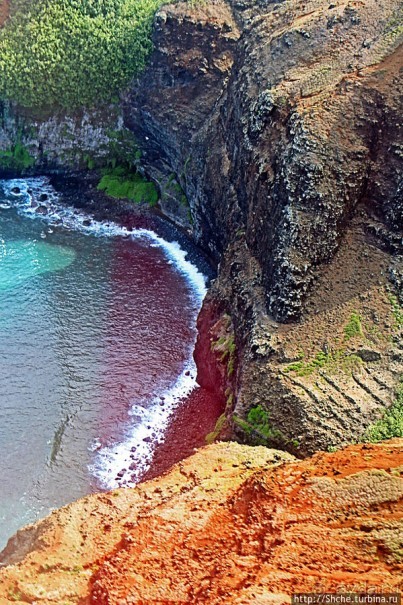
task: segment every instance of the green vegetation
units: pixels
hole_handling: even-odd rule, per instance
[[[270,440],[285,441],[283,434],[278,430],[271,426],[269,414],[260,404],[249,410],[246,420],[244,420],[235,415],[233,417],[234,422],[244,430],[247,435],[257,438],[258,442],[264,445]]]
[[[228,411],[232,410],[235,398],[234,394],[231,388],[229,387],[228,387],[225,392],[226,398],[226,411]]]
[[[357,312],[353,312],[347,325],[345,326],[344,331],[346,339],[352,338],[356,336],[363,336],[362,324],[361,323],[361,316]]]
[[[398,389],[395,402],[385,412],[382,418],[369,428],[364,435],[364,439],[373,442],[377,442],[396,437],[403,438],[403,380]]]
[[[233,409],[234,401],[234,394],[230,386],[225,390],[226,401],[226,405],[224,413],[219,417],[216,423],[214,428],[211,432],[206,435],[205,440],[207,444],[211,444],[219,438],[223,429],[228,427],[229,419],[231,415]]]
[[[88,170],[93,170],[95,167],[95,162],[94,158],[90,155],[88,154],[84,154],[83,159],[83,160],[85,163]]]
[[[347,350],[347,341],[355,337],[365,338],[362,322],[362,319],[358,312],[352,312],[348,322],[344,327],[344,339],[337,341],[338,349],[327,351],[319,351],[311,360],[306,360],[304,351],[300,351],[298,360],[285,367],[283,371],[287,373],[294,372],[300,377],[307,377],[322,369],[332,373],[342,372],[348,374],[362,366],[364,362],[361,357]]]
[[[193,225],[193,219],[190,207],[190,205],[185,192],[179,182],[179,179],[185,179],[185,175],[183,171],[178,178],[175,173],[171,173],[165,182],[161,184],[161,197],[162,207],[166,203],[169,207],[173,202],[177,205],[181,206],[186,210],[179,209],[179,214],[185,218],[186,214],[189,224]]]
[[[322,351],[318,352],[313,359],[306,361],[303,359],[287,366],[283,371],[287,373],[290,372],[295,372],[298,376],[303,377],[309,376],[318,370],[324,368],[332,373],[340,370],[346,373],[352,372],[364,363],[362,359],[357,355],[348,353],[342,350],[332,352],[326,353]]]
[[[211,350],[220,353],[219,359],[221,363],[227,363],[227,374],[229,378],[233,375],[235,367],[236,351],[236,346],[233,332],[230,332],[223,336],[222,336],[217,340],[212,342],[211,346]]]
[[[93,106],[103,102],[112,102],[117,100],[119,92],[125,88],[131,79],[143,69],[152,47],[151,31],[154,14],[162,2],[158,0],[47,0],[15,0],[13,14],[0,33],[0,97],[11,99],[26,107],[45,107],[60,106],[68,109],[80,106]]]
[[[382,41],[387,44],[392,44],[402,36],[403,32],[403,23],[402,25],[403,12],[401,6],[398,10],[386,24]]]
[[[398,299],[396,296],[390,295],[389,298],[390,301],[392,306],[394,318],[395,318],[396,326],[398,329],[403,328],[403,309],[400,304]]]
[[[185,206],[189,205],[188,204],[188,201],[184,192],[182,188],[178,182],[172,184],[172,188],[179,198],[180,203]]]
[[[227,418],[224,412],[218,419],[212,432],[208,433],[206,437],[205,438],[206,443],[209,444],[213,443],[219,436],[222,430],[226,424],[227,422]]]
[[[97,187],[100,190],[105,191],[107,195],[117,199],[128,199],[137,203],[145,202],[152,206],[156,205],[158,198],[158,192],[153,182],[148,181],[141,175],[137,172],[133,172],[122,166],[118,166],[104,171],[102,178]]]
[[[182,206],[189,207],[189,203],[185,193],[179,183],[176,179],[176,175],[173,173],[171,173],[168,178],[164,190],[164,195],[172,196],[179,201]]]
[[[250,409],[247,416],[247,423],[256,431],[268,439],[274,436],[278,436],[280,432],[270,426],[269,419],[269,415],[267,411],[260,405],[259,405]]]
[[[138,147],[133,133],[127,129],[124,128],[120,130],[110,130],[106,132],[109,138],[108,150],[108,158],[107,165],[112,168],[116,168],[118,166],[127,166],[138,165],[141,158],[141,153]]]
[[[8,150],[0,151],[0,167],[8,169],[19,170],[25,170],[33,166],[35,162],[35,158],[31,156],[26,148],[19,142],[18,142]]]
[[[234,423],[244,430],[245,433],[252,439],[255,444],[268,446],[273,441],[278,444],[281,444],[281,447],[291,446],[295,448],[299,447],[299,441],[295,439],[287,439],[281,431],[273,427],[270,422],[270,417],[269,412],[260,404],[249,409],[246,421],[234,414],[232,417]]]

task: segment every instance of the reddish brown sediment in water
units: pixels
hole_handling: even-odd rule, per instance
[[[193,329],[192,322],[192,299],[197,296],[186,279],[180,275],[174,265],[172,270],[167,270],[165,253],[148,245],[132,246],[125,240],[117,240],[114,244],[112,260],[109,312],[104,346],[105,392],[102,418],[106,433],[101,435],[101,440],[119,442],[123,439],[131,419],[126,417],[133,403],[145,407],[154,404],[156,393],[160,392],[160,407],[166,405],[165,398],[191,353]],[[205,445],[205,437],[214,427],[218,417],[223,411],[222,398],[213,391],[198,387],[180,401],[170,419],[168,427],[164,434],[164,442],[157,446],[150,468],[144,477],[136,473],[135,481],[153,478],[166,471],[176,463],[193,453],[195,448]],[[133,287],[132,300],[119,296],[129,279]],[[160,426],[154,426],[155,432],[144,439],[155,441],[160,435]],[[151,284],[157,303],[147,293],[146,284]],[[124,418],[113,434],[110,428],[116,424],[116,418]],[[130,368],[130,374],[123,370]]]
[[[164,473],[181,460],[194,453],[195,449],[204,446],[206,442],[205,438],[207,434],[214,430],[217,419],[224,410],[219,395],[197,387],[180,405],[173,415],[164,436],[164,442],[156,447],[151,466],[142,478],[142,481],[150,480]]]
[[[0,557],[0,561],[7,566],[0,570],[0,604],[15,603],[101,605],[143,604],[152,605],[192,604],[259,605],[289,603],[291,593],[317,591],[331,592],[400,591],[403,586],[402,544],[403,526],[403,440],[396,439],[379,445],[362,444],[349,447],[335,453],[319,453],[303,461],[296,461],[289,454],[261,447],[252,448],[233,443],[218,443],[201,449],[193,456],[176,465],[168,474],[134,488],[90,496],[55,512],[48,518],[19,532]]]

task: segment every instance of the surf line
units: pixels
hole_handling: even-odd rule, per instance
[[[127,428],[125,438],[122,442],[101,448],[98,439],[88,447],[95,453],[95,461],[87,467],[104,489],[110,489],[137,484],[151,465],[156,446],[163,442],[166,429],[173,414],[180,404],[193,390],[197,385],[196,378],[197,370],[192,356],[196,337],[196,319],[206,293],[206,278],[198,268],[186,258],[188,253],[175,241],[170,242],[157,235],[154,231],[146,229],[129,230],[111,221],[100,222],[94,219],[86,213],[60,203],[58,196],[46,177],[38,177],[30,179],[18,179],[0,182],[3,189],[11,205],[27,217],[39,219],[46,224],[68,230],[74,230],[100,237],[111,237],[140,238],[147,241],[150,246],[156,246],[162,249],[166,257],[189,284],[193,295],[193,313],[192,324],[194,331],[194,339],[189,349],[189,355],[180,374],[172,385],[164,391],[156,394],[146,409],[137,402],[132,402],[129,414],[142,420]],[[38,214],[36,200],[41,201],[41,197],[46,199],[46,214]]]
[[[197,316],[206,292],[206,278],[191,262],[186,259],[187,253],[181,248],[177,242],[168,242],[150,230],[140,229],[132,233],[132,237],[146,238],[150,241],[150,245],[157,246],[163,249],[167,258],[172,261],[177,270],[182,274],[192,288],[194,305],[192,323],[194,327],[195,338],[189,350],[189,357],[185,363],[181,373],[173,384],[163,392],[156,394],[146,409],[137,403],[133,402],[129,413],[142,420],[127,430],[125,438],[122,442],[100,449],[97,453],[95,462],[90,469],[104,488],[111,489],[122,486],[131,486],[139,482],[144,474],[151,466],[156,445],[163,442],[166,429],[172,416],[181,403],[193,390],[197,386],[196,377],[197,372],[195,363],[193,359],[193,352],[196,335],[195,327]]]

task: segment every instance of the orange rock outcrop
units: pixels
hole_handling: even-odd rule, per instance
[[[219,604],[228,605],[264,605],[290,602],[290,595],[295,592],[400,591],[403,583],[403,439],[376,445],[355,445],[334,453],[319,453],[303,461],[297,461],[287,454],[259,447],[253,448],[232,443],[219,443],[201,449],[193,456],[175,466],[168,474],[134,488],[90,496],[55,512],[46,519],[19,532],[0,557],[4,566],[0,571],[0,603],[34,603],[40,605],[94,604],[111,605]]]

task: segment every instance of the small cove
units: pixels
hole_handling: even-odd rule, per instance
[[[195,320],[205,292],[205,280],[195,266],[188,262],[185,252],[175,242],[169,243],[144,228],[131,233],[112,223],[97,223],[81,213],[59,205],[57,196],[44,178],[27,181],[2,182],[0,192],[0,452],[1,459],[0,528],[0,548],[19,527],[74,499],[95,491],[136,484],[152,466],[153,450],[162,442],[174,412],[190,398],[195,411],[200,410],[200,440],[219,414],[213,396],[197,388],[192,354],[195,338]],[[38,215],[36,202],[44,194],[49,202],[46,216]]]

